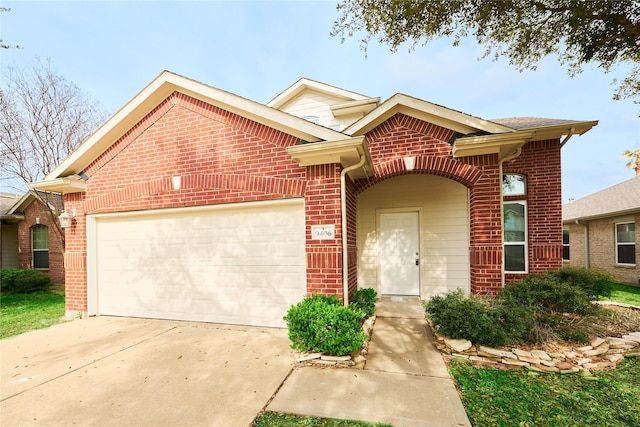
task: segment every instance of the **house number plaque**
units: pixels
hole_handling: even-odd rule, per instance
[[[335,225],[312,225],[311,228],[312,240],[326,240],[335,239]]]

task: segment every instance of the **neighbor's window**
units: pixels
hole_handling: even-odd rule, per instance
[[[520,196],[526,194],[526,178],[524,175],[516,174],[503,174],[502,190],[504,196]]]
[[[562,233],[563,241],[563,260],[565,261],[569,261],[570,259],[570,234],[569,230],[565,229],[563,229],[563,235]]]
[[[32,251],[33,269],[49,269],[49,246],[48,227],[40,224],[31,228],[32,246]]]
[[[618,264],[630,264],[635,265],[636,251],[635,224],[633,221],[628,223],[622,223],[616,224],[616,260]]]
[[[527,272],[527,241],[526,218],[526,204],[523,200],[519,202],[508,202],[503,204],[504,226],[504,249],[505,271],[512,272]]]

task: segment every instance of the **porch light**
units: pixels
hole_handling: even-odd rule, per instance
[[[411,171],[415,169],[416,157],[417,156],[409,156],[403,158],[406,170]]]
[[[61,228],[64,229],[68,228],[72,225],[73,217],[75,216],[73,211],[70,215],[66,210],[59,215],[59,220]]]

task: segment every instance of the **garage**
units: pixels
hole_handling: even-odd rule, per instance
[[[277,327],[285,327],[283,317],[291,305],[301,300],[306,293],[304,204],[302,199],[283,200],[94,215],[87,216],[88,248],[87,257],[89,314],[139,317]]]

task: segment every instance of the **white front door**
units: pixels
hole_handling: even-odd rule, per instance
[[[381,213],[379,217],[380,231],[379,247],[380,277],[380,290],[382,295],[407,295],[418,296],[420,287],[420,270],[419,261],[420,257],[419,212],[399,212],[397,213]]]

